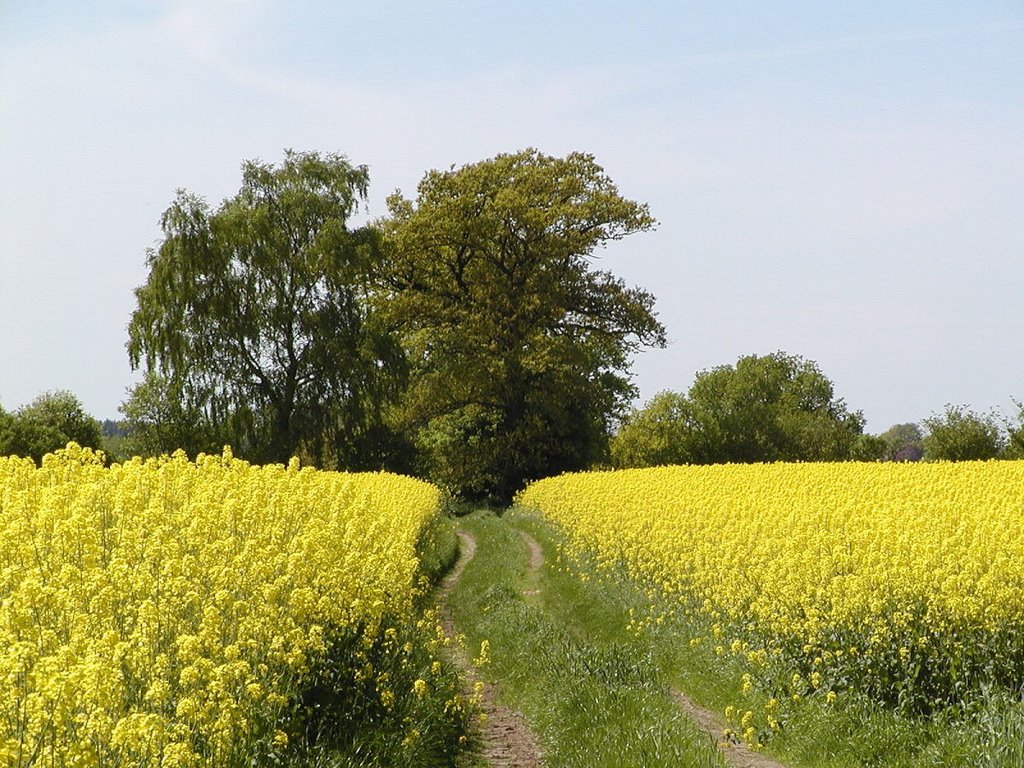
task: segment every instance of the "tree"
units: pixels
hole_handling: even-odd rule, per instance
[[[0,456],[12,455],[11,446],[14,440],[15,420],[13,415],[0,406]]]
[[[1024,458],[1024,403],[1015,399],[1012,401],[1017,409],[1017,413],[1013,421],[1007,420],[1005,425],[1006,433],[1006,442],[1005,457],[1013,459],[1020,459]]]
[[[102,436],[99,422],[87,414],[78,398],[68,390],[58,390],[41,394],[29,404],[20,408],[13,413],[0,416],[0,455],[17,455],[30,457],[39,463],[44,455],[65,447],[68,442],[75,442],[84,447],[101,448]]]
[[[735,365],[724,365],[698,373],[687,395],[659,395],[648,406],[627,419],[613,445],[612,454],[621,465],[641,466],[667,462],[703,464],[735,462],[806,461],[845,460],[855,456],[858,450],[872,450],[861,439],[865,420],[860,412],[849,412],[841,399],[834,398],[833,385],[814,362],[781,352],[763,356],[752,355],[740,358]]]
[[[699,425],[695,423],[689,402],[684,394],[668,391],[656,395],[641,409],[634,409],[625,417],[611,442],[610,451],[612,464],[619,468],[657,466],[692,463],[694,456],[694,441]]]
[[[923,456],[923,433],[919,425],[915,423],[903,423],[894,425],[880,435],[886,446],[884,456],[885,460],[892,461],[919,461]]]
[[[213,211],[203,199],[182,190],[160,220],[165,236],[159,248],[148,253],[148,281],[135,291],[138,305],[130,323],[128,348],[131,364],[163,377],[165,390],[183,399],[177,406],[190,419],[199,414],[201,443],[213,434],[230,441],[239,455],[262,461],[285,461],[302,447],[317,457],[346,465],[358,458],[360,441],[380,419],[383,404],[401,390],[402,351],[369,314],[365,279],[375,257],[376,233],[369,227],[350,229],[347,222],[367,195],[368,172],[338,155],[288,152],[279,167],[255,161],[244,162],[241,190]]]
[[[124,453],[146,457],[172,453],[179,448],[193,456],[201,452],[215,453],[227,442],[231,441],[230,435],[219,430],[205,418],[201,407],[192,401],[180,384],[155,371],[148,371],[140,382],[128,389],[128,399],[121,404],[120,410],[124,416],[123,427],[126,434]]]
[[[998,457],[1006,446],[1000,425],[994,416],[978,414],[964,406],[946,404],[944,413],[922,420],[928,432],[923,439],[924,459],[931,461],[951,461],[984,460]]]
[[[868,434],[860,434],[851,449],[849,458],[854,461],[871,462],[885,461],[887,457],[888,445],[881,436]]]
[[[847,459],[864,426],[864,418],[860,412],[849,412],[843,400],[835,398],[832,383],[813,362],[794,355],[778,352],[763,356],[752,355],[740,358],[734,366],[721,366],[699,373],[689,392],[696,422],[701,425],[702,444],[696,448],[700,463],[779,461],[818,461]]]
[[[591,266],[599,247],[655,225],[646,206],[624,198],[591,155],[576,153],[557,159],[530,149],[458,168],[425,174],[414,202],[396,193],[388,201],[390,217],[384,224],[387,269],[381,280],[390,318],[401,332],[412,369],[409,389],[397,419],[414,436],[423,470],[435,480],[470,498],[492,496],[506,500],[529,479],[588,466],[604,455],[611,420],[623,411],[633,391],[628,372],[630,355],[644,345],[664,345],[664,330],[653,314],[653,296]]]

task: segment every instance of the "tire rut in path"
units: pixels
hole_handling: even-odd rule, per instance
[[[531,575],[536,573],[544,563],[543,550],[537,541],[524,531],[520,529],[519,533],[527,547],[529,555],[527,566],[527,574]],[[524,596],[535,596],[540,594],[540,590],[535,588],[522,591]]]
[[[731,768],[786,768],[785,765],[763,754],[753,751],[745,743],[723,742],[723,733],[727,725],[717,713],[699,706],[683,692],[673,688],[671,694],[676,703],[688,718],[698,726],[700,730],[709,736]]]
[[[671,693],[674,700],[686,716],[703,732],[708,735],[731,768],[787,768],[781,763],[749,748],[745,743],[723,742],[723,732],[727,725],[723,719],[713,711],[700,707],[681,691],[673,689]],[[529,550],[528,573],[535,573],[544,563],[543,550],[536,540],[521,529],[519,532]],[[524,595],[535,595],[540,593],[538,589],[524,591]]]
[[[489,766],[496,768],[539,768],[541,764],[539,743],[519,711],[497,704],[496,688],[485,681],[480,681],[464,649],[455,641],[456,631],[448,606],[448,596],[477,550],[475,538],[467,532],[459,530],[460,548],[459,558],[452,570],[441,583],[439,594],[442,626],[448,638],[452,640],[452,656],[466,679],[467,693],[471,693],[476,682],[482,682],[481,707],[486,719],[480,728],[482,755]],[[531,549],[531,569],[534,557]]]

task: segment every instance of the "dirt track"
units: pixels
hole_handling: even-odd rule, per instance
[[[483,682],[481,706],[487,720],[481,724],[479,735],[483,746],[482,754],[488,765],[498,768],[538,768],[542,765],[540,748],[536,738],[527,725],[521,713],[498,703],[494,685]],[[440,588],[441,616],[443,628],[449,638],[455,638],[456,632],[448,607],[448,596],[462,574],[465,567],[475,554],[476,542],[472,535],[459,530],[460,548],[459,559],[450,574],[443,580]],[[464,650],[457,642],[453,642],[453,657],[465,676],[468,695],[479,679]]]
[[[535,736],[529,729],[520,713],[497,703],[494,687],[484,682],[482,707],[488,719],[481,728],[481,738],[484,745],[483,754],[489,765],[499,767],[518,767],[529,768],[542,765],[540,749]],[[731,768],[787,768],[782,763],[752,750],[744,744],[725,741],[723,734],[727,724],[716,712],[700,707],[683,692],[673,689],[672,695],[678,706],[694,724],[712,740]],[[458,531],[461,544],[460,556],[453,570],[443,581],[440,590],[442,624],[448,637],[455,638],[455,629],[447,608],[447,597],[476,551],[476,541],[470,533]],[[528,573],[535,573],[544,563],[543,548],[524,531],[519,531],[529,552]],[[464,673],[470,690],[478,678],[462,647],[454,644],[456,661]],[[523,593],[527,595],[537,594],[537,590],[529,590]]]
[[[699,706],[684,693],[673,689],[671,694],[682,711],[705,733],[709,736],[732,768],[786,768],[784,765],[760,753],[753,751],[743,743],[727,742],[723,739],[724,730],[727,726],[725,722],[717,713]]]

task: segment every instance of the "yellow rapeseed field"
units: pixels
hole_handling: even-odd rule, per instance
[[[567,547],[578,556],[595,558],[602,568],[625,569],[703,633],[697,632],[690,642],[714,642],[720,654],[736,654],[750,663],[743,688],[758,684],[759,670],[782,665],[789,669],[785,696],[821,695],[831,702],[845,690],[858,689],[885,703],[924,711],[965,700],[989,683],[1019,689],[1024,675],[1024,461],[888,464],[845,463],[693,466],[573,474],[536,482],[519,495],[519,504],[539,510],[567,533]],[[668,616],[645,616],[636,622],[657,621]]]
[[[190,461],[182,455],[104,467],[96,454],[73,444],[35,466],[31,460],[0,457],[0,765],[226,765],[268,760],[289,741],[284,719],[297,691],[337,636],[356,636],[367,650],[389,633],[380,626],[385,617],[410,617],[417,576],[416,541],[438,510],[439,490],[425,482],[393,475],[327,473],[292,465],[255,467],[226,453]],[[357,652],[350,663],[364,665],[354,673],[374,683],[373,667]],[[375,684],[385,707],[393,696],[384,674]]]

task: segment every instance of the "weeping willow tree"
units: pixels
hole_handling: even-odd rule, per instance
[[[349,221],[367,197],[368,171],[335,154],[288,152],[279,167],[256,161],[244,162],[241,190],[214,209],[203,198],[182,189],[162,217],[163,241],[148,253],[149,279],[136,290],[137,306],[131,320],[127,347],[133,368],[145,367],[147,378],[125,405],[139,412],[188,413],[187,431],[202,442],[231,442],[238,454],[259,461],[285,461],[301,449],[322,461],[361,469],[379,463],[382,411],[401,389],[404,377],[403,353],[369,308],[367,278],[377,256],[376,235],[372,227],[350,227]],[[152,397],[153,381],[161,382],[159,399],[173,398],[173,408],[149,409],[135,399]],[[181,430],[164,430],[183,441]]]

